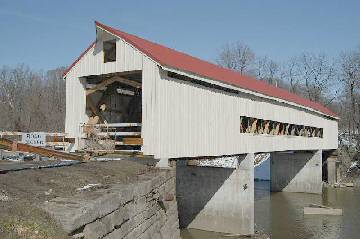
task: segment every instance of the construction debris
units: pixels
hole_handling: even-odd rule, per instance
[[[131,153],[141,153],[141,145],[143,145],[143,140],[141,137],[141,123],[107,123],[99,124],[97,123],[98,117],[96,116],[89,119],[88,123],[81,126],[83,131],[86,135],[86,137],[81,139],[82,151],[88,152],[92,154],[96,154],[100,152],[111,153],[113,152],[126,154]]]
[[[309,207],[304,207],[304,215],[341,215],[343,214],[342,209],[337,209],[325,206],[324,205],[310,204]]]
[[[341,188],[350,187],[354,187],[354,183],[348,182],[350,183],[335,183],[334,186],[336,188]]]
[[[19,143],[18,142],[3,138],[0,138],[0,146],[1,146],[13,151],[19,151],[38,154],[39,155],[47,157],[53,157],[62,159],[77,160],[83,160],[83,157],[80,155],[62,152],[55,150],[48,149],[40,147],[28,145],[27,144]]]

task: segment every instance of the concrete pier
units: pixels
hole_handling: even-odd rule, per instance
[[[178,161],[176,171],[177,177],[177,195],[179,214],[180,227],[185,228],[191,228],[212,231],[248,235],[254,234],[254,154],[246,154],[248,155],[238,156],[236,168],[228,168],[188,166],[181,161]]]
[[[271,153],[271,162],[270,166],[271,176],[271,191],[301,192],[306,193],[314,193],[318,194],[322,193],[322,153],[321,149],[316,151],[303,151],[281,152]]]
[[[333,184],[337,183],[340,178],[340,171],[338,168],[340,163],[337,158],[337,155],[330,155],[327,159],[327,175],[328,183],[331,185],[335,185]]]

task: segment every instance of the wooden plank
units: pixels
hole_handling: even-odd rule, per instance
[[[140,123],[108,123],[106,124],[96,124],[93,126],[98,127],[141,127],[142,124]]]
[[[198,166],[200,164],[200,160],[196,160],[192,159],[193,160],[187,160],[186,164],[188,165],[186,166]]]
[[[46,145],[49,146],[65,146],[71,143],[67,142],[46,142]]]
[[[325,208],[330,209],[332,208],[323,205],[317,204],[309,204],[309,207],[312,207],[315,208],[313,207],[318,208]]]
[[[100,133],[96,133],[96,135],[101,136],[109,136],[107,135],[114,136],[140,136],[141,134],[141,132],[98,132]]]
[[[87,152],[97,154],[115,154],[124,155],[139,156],[141,155],[142,157],[143,153],[139,150],[86,150]]]
[[[53,136],[46,136],[46,142],[64,142],[65,139],[63,138],[65,137]]]
[[[123,141],[124,145],[143,145],[143,139],[141,138],[123,138]]]
[[[304,214],[307,215],[342,215],[342,209],[325,208],[319,207],[304,207]]]
[[[53,157],[65,159],[76,160],[83,160],[83,157],[79,155],[62,152],[54,150],[47,149],[39,147],[29,145],[20,143],[17,143],[17,150],[26,152],[38,154],[42,156],[49,157]],[[7,139],[1,138],[0,141],[0,146],[3,146],[9,149],[13,148],[13,141]]]
[[[111,78],[107,79],[98,84],[92,88],[87,90],[86,91],[86,96],[87,96],[107,86],[115,82],[116,82],[115,78]]]

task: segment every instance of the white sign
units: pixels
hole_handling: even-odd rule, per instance
[[[41,132],[32,132],[30,133],[23,133],[22,136],[22,143],[27,144],[34,146],[46,146],[46,134]]]

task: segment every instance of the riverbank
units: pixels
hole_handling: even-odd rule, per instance
[[[34,239],[57,238],[62,239],[75,237],[80,238],[115,238],[121,235],[131,238],[136,235],[150,238],[161,235],[167,238],[179,238],[177,207],[175,195],[175,175],[173,170],[161,170],[141,164],[125,160],[120,161],[98,162],[87,162],[66,167],[13,171],[0,175],[0,238],[30,238]]]

